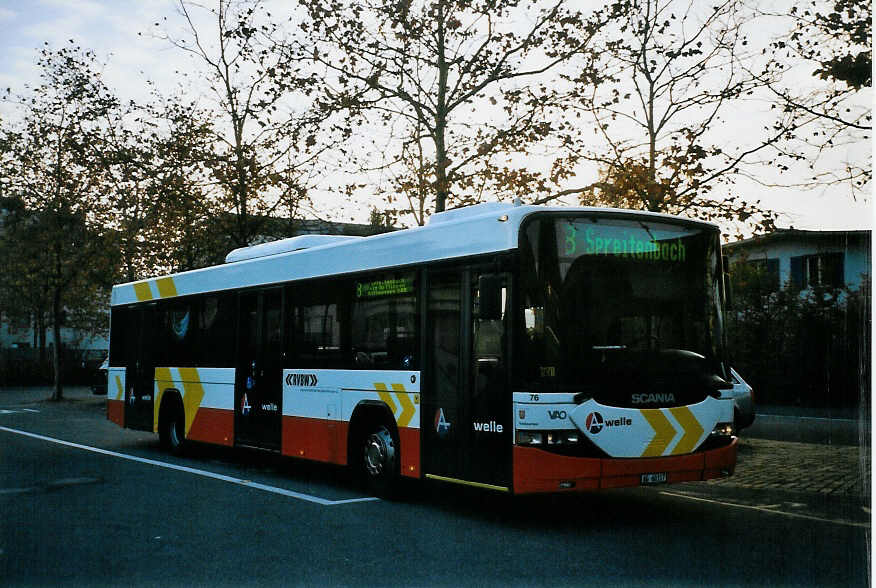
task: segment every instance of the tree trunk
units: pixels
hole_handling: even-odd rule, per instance
[[[61,292],[59,287],[55,287],[53,295],[53,305],[52,309],[53,317],[53,335],[54,341],[53,354],[54,387],[51,399],[54,401],[59,401],[63,399],[63,390],[61,380],[61,371],[62,367],[61,354],[61,325],[62,317]]]
[[[38,312],[37,322],[38,326],[38,338],[39,364],[41,370],[47,368],[46,343],[46,333],[47,327],[45,310],[41,307]]]

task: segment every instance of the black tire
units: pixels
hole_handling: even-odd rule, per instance
[[[397,438],[389,428],[382,424],[366,428],[366,433],[361,437],[358,445],[359,457],[359,472],[368,491],[374,495],[383,498],[394,498],[398,490],[399,476],[399,446]]]
[[[168,399],[162,406],[159,418],[159,435],[161,444],[164,449],[174,455],[180,455],[184,452],[186,444],[185,439],[185,420],[183,408],[177,400],[173,399]]]

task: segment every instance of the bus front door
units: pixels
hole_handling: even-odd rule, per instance
[[[511,394],[507,386],[507,373],[504,305],[508,301],[504,274],[486,274],[473,269],[460,271],[430,272],[427,279],[426,340],[426,379],[421,398],[424,473],[425,477],[499,489],[509,489],[511,481]],[[482,317],[480,287],[483,275],[492,276],[492,291],[502,299],[492,305],[495,316]]]
[[[276,288],[262,291],[242,293],[239,297],[239,331],[237,372],[235,390],[235,444],[271,449],[279,449],[281,444],[283,323],[282,318],[282,289]]]

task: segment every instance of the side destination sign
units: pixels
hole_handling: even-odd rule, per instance
[[[395,295],[410,293],[414,291],[414,280],[412,277],[404,278],[379,280],[368,282],[356,282],[356,298],[370,298]]]

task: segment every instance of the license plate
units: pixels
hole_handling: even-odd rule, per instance
[[[667,472],[662,472],[660,473],[651,473],[641,474],[641,485],[661,484],[667,482]]]

